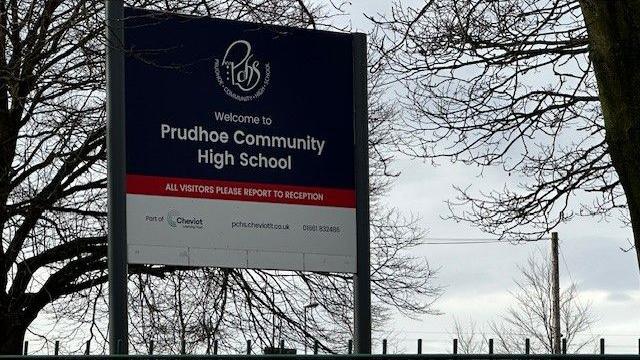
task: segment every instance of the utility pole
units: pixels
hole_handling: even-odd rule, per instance
[[[561,339],[560,316],[560,297],[559,274],[559,255],[558,232],[551,232],[551,250],[552,260],[551,264],[552,306],[552,336],[553,354],[561,354]]]

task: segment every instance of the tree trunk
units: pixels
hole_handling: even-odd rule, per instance
[[[21,355],[23,351],[23,343],[27,327],[22,323],[21,318],[11,317],[10,312],[6,311],[0,310],[0,334],[0,355]]]
[[[610,156],[626,196],[634,238],[634,244],[640,270],[640,0],[611,1],[607,0],[579,0],[588,33],[590,46],[589,52],[596,76],[599,92],[599,96],[605,123],[606,139]]]

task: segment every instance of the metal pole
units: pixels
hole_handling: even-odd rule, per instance
[[[276,310],[272,310],[272,337],[271,346],[275,348],[276,346],[275,339],[276,323],[275,325],[276,317],[275,311]],[[273,286],[272,288],[272,305],[273,309],[275,309],[275,292]]]
[[[108,259],[109,281],[109,338],[110,354],[128,354],[127,291],[127,261],[125,200],[125,151],[124,146],[125,140],[124,117],[124,58],[123,49],[124,29],[123,18],[124,12],[122,0],[106,0],[106,35],[107,39],[106,60],[107,102],[107,150],[108,194],[109,198],[108,213]]]
[[[368,120],[367,83],[366,34],[357,33],[353,35],[353,89],[354,111],[355,159],[356,210],[357,262],[357,271],[354,277],[354,330],[355,352],[359,354],[371,354],[371,310],[370,257],[369,200],[369,187],[368,174],[369,170],[368,147]]]
[[[553,322],[552,335],[553,354],[561,354],[561,346],[560,313],[559,266],[559,259],[558,236],[558,232],[551,232],[551,250],[552,260],[551,264],[552,268],[551,270],[552,290],[552,309],[553,311],[552,316]]]
[[[304,354],[307,355],[307,351],[308,347],[307,343],[308,339],[307,322],[307,311],[316,307],[319,305],[317,302],[310,301],[310,303],[306,305],[305,304],[303,308],[304,312],[304,335]]]

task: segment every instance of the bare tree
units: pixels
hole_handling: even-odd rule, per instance
[[[106,228],[106,185],[104,99],[104,9],[102,0],[50,0],[36,1],[0,0],[0,198],[0,227],[2,234],[0,259],[0,354],[19,354],[26,330],[45,339],[64,334],[72,338],[87,336],[104,345],[105,334]],[[210,341],[228,331],[265,335],[260,322],[273,311],[299,341],[301,303],[311,294],[322,303],[324,320],[344,331],[323,335],[328,339],[349,334],[351,278],[343,274],[280,273],[261,271],[211,269],[196,271],[174,267],[130,265],[132,303],[148,305],[131,313],[139,347],[148,339],[173,336],[195,342],[202,340],[210,347]],[[432,299],[440,290],[431,286],[432,272],[425,263],[407,256],[407,252],[420,243],[419,230],[412,221],[405,222],[392,211],[378,207],[373,224],[373,288],[378,322],[384,320],[387,309],[397,307],[409,314],[430,313]],[[342,14],[342,2],[333,2],[324,7],[300,0],[130,0],[127,5],[195,14],[305,27],[336,27],[334,19]],[[371,170],[375,173],[388,166],[384,136],[375,135],[391,117],[372,118],[372,155],[381,157]],[[313,318],[311,322],[317,334],[325,322]],[[42,329],[34,324],[36,318],[43,319],[51,328]],[[163,304],[171,304],[171,316],[160,314]],[[275,305],[270,300],[274,291],[283,302]]]
[[[638,194],[640,127],[637,110],[638,45],[636,28],[640,9],[635,2],[586,0],[513,0],[499,1],[477,0],[428,1],[417,7],[394,2],[390,15],[372,17],[377,26],[374,42],[380,54],[379,64],[387,66],[390,79],[402,85],[406,119],[400,146],[402,151],[414,157],[433,160],[444,159],[476,166],[501,168],[518,185],[479,194],[468,188],[459,188],[459,199],[449,202],[453,219],[472,223],[487,232],[510,238],[539,238],[559,224],[580,215],[607,216],[617,213],[633,227],[637,255],[640,259],[640,218]]]
[[[480,326],[471,317],[466,324],[462,322],[454,316],[453,320],[454,324],[453,331],[454,338],[458,339],[458,345],[457,352],[461,354],[475,354],[486,353],[488,338]]]
[[[453,329],[460,340],[460,350],[465,351],[484,351],[489,338],[493,336],[496,340],[496,352],[515,354],[525,354],[525,338],[531,339],[530,349],[531,353],[544,353],[549,354],[553,353],[552,336],[552,290],[550,257],[545,252],[541,252],[530,256],[524,265],[518,266],[519,277],[514,280],[515,290],[510,291],[513,301],[513,305],[509,306],[497,321],[491,321],[488,325],[488,331],[483,331],[471,320],[470,324],[466,326],[455,320]],[[583,350],[595,341],[595,335],[591,333],[591,326],[595,321],[590,304],[580,299],[577,283],[570,283],[562,288],[560,296],[560,309],[561,331],[563,337],[566,341],[568,353],[577,353]]]

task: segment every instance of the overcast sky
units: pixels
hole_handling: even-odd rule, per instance
[[[513,289],[513,280],[517,273],[517,265],[523,263],[539,246],[546,252],[550,244],[546,241],[522,245],[501,244],[424,245],[419,252],[435,267],[441,267],[437,281],[447,289],[435,306],[445,314],[438,316],[427,316],[421,321],[412,321],[398,317],[392,332],[405,351],[415,351],[416,338],[423,338],[426,352],[450,352],[453,315],[463,321],[472,318],[481,326],[492,319],[496,319],[511,302],[508,291]],[[561,255],[560,260],[561,286],[574,281],[580,285],[582,303],[590,302],[597,321],[592,327],[592,336],[606,338],[607,352],[619,353],[628,352],[636,353],[640,336],[640,278],[634,252],[623,253],[619,248],[627,246],[632,234],[630,228],[622,228],[619,222],[599,222],[594,219],[582,219],[559,227]],[[485,171],[481,178],[477,168],[469,168],[462,165],[433,167],[419,161],[401,159],[395,166],[402,173],[388,199],[389,204],[405,212],[420,215],[422,227],[428,230],[428,238],[464,238],[487,237],[476,229],[440,219],[448,213],[444,201],[455,197],[452,183],[465,187],[471,185],[476,189],[500,189],[505,183],[505,175],[497,170]],[[353,0],[349,11],[354,30],[365,31],[371,27],[362,14],[387,12],[390,2],[386,0]],[[374,344],[379,352],[379,342]]]

